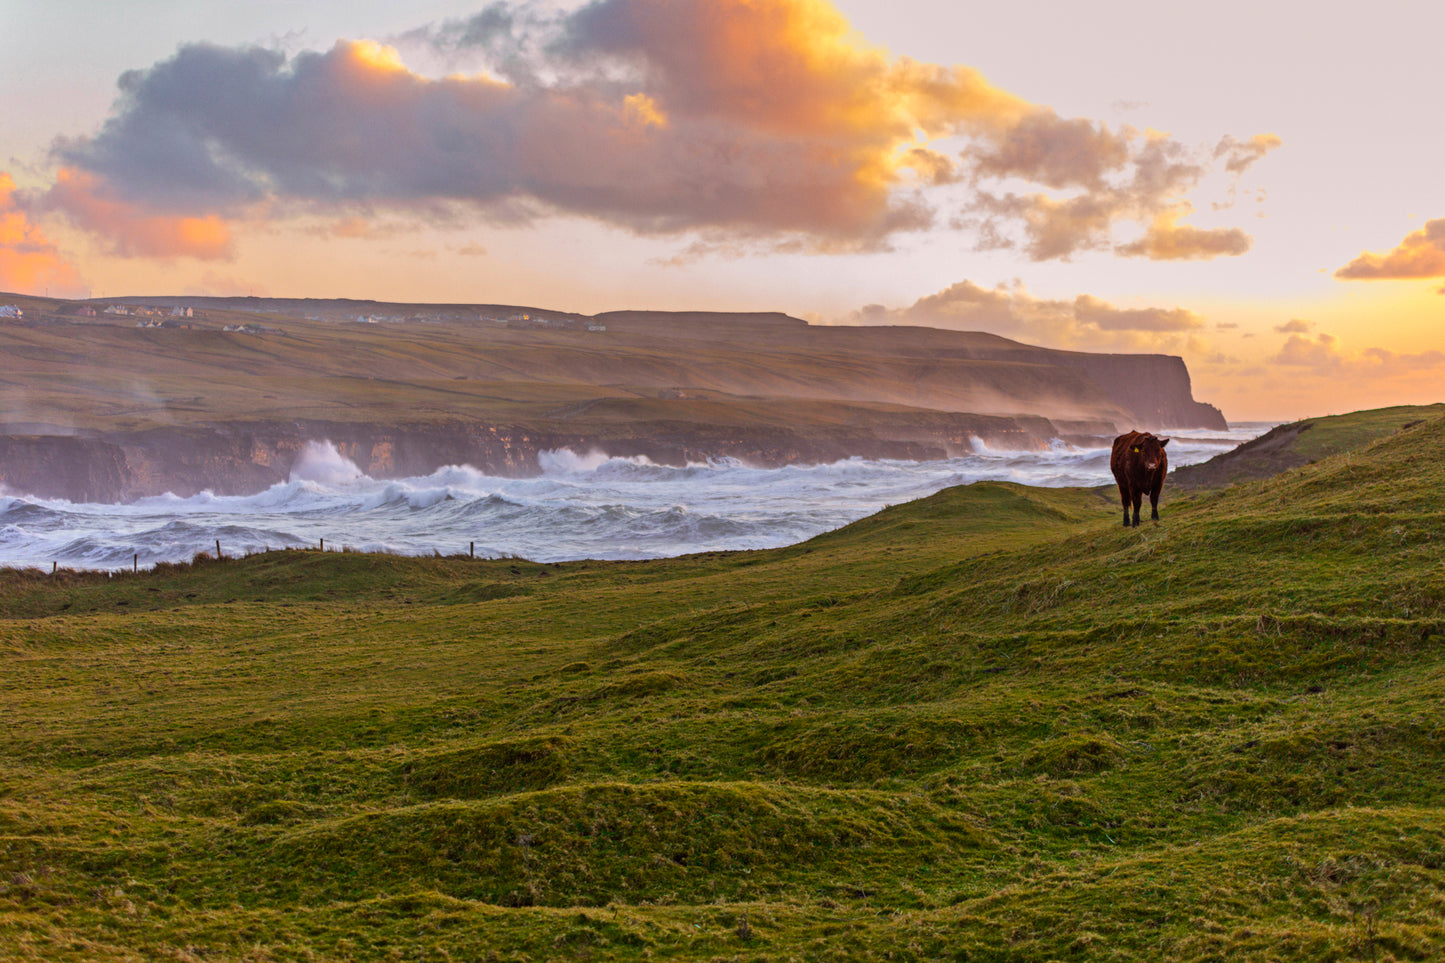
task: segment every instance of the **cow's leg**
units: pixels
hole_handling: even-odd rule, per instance
[[[1123,484],[1119,484],[1119,488],[1123,512],[1123,523],[1124,527],[1130,527],[1130,495],[1128,490]]]
[[[1163,479],[1161,476],[1153,485],[1150,493],[1151,515],[1151,520],[1156,521],[1160,520],[1157,507],[1162,488]]]
[[[1135,490],[1132,494],[1132,506],[1133,510],[1132,527],[1138,527],[1140,523],[1140,513],[1143,494],[1142,490]]]

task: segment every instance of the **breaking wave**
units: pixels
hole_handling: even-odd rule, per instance
[[[539,456],[540,475],[527,478],[492,477],[468,465],[445,466],[426,476],[386,480],[370,478],[328,442],[311,442],[302,450],[287,481],[250,496],[156,496],[125,504],[89,504],[6,493],[0,496],[0,565],[110,569],[187,560],[220,544],[225,555],[319,545],[408,554],[466,554],[525,557],[546,563],[580,558],[644,559],[707,551],[767,548],[792,544],[854,521],[889,505],[920,498],[950,486],[982,480],[1001,480],[1048,487],[1109,484],[1108,449],[1078,448],[1059,442],[1044,451],[996,451],[976,439],[971,453],[945,460],[916,462],[852,458],[829,464],[758,468],[730,458],[670,467],[642,457],[614,457],[602,452],[548,451]],[[1226,432],[1175,432],[1169,451],[1173,467],[1203,461],[1265,431],[1268,426],[1250,425]]]

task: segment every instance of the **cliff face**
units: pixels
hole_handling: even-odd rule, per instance
[[[991,336],[978,335],[976,340],[963,349],[968,357],[1020,363],[1079,372],[1090,386],[1118,408],[1130,423],[1117,425],[1118,430],[1139,429],[1201,428],[1226,431],[1228,426],[1222,412],[1215,406],[1194,400],[1190,375],[1183,359],[1177,356],[1136,354],[1097,354],[1032,347]]]
[[[33,494],[76,501],[118,501],[129,488],[133,472],[121,447],[99,439],[73,436],[7,436],[0,436],[0,492]]]
[[[1114,418],[1117,430],[1187,428],[1228,429],[1220,409],[1194,400],[1189,370],[1181,357],[1149,354],[1096,354],[1030,346],[988,333],[901,326],[817,327],[781,314],[732,314],[656,312],[614,312],[596,317],[613,329],[743,348],[765,345],[782,356],[789,350],[819,358],[835,355],[868,359],[874,379],[859,376],[831,389],[853,397],[947,410],[1015,414],[1023,412],[1055,419],[1070,411]],[[718,384],[720,390],[768,392],[760,385]]]
[[[609,431],[571,432],[551,429],[455,424],[382,425],[322,422],[259,423],[88,436],[0,436],[0,488],[9,493],[80,501],[117,502],[169,492],[185,497],[207,490],[219,495],[253,494],[288,479],[309,442],[328,441],[368,476],[385,479],[426,475],[446,465],[466,464],[493,476],[524,476],[539,473],[539,454],[548,450],[603,451],[615,457],[644,456],[660,464],[682,465],[727,456],[763,467],[832,462],[851,457],[929,460],[969,451],[975,438],[995,448],[1044,448],[1053,437],[1090,435],[1110,428],[1104,423],[1053,423],[1046,419],[926,413],[917,420],[802,430],[772,426],[747,427],[669,423],[636,424]]]
[[[1190,374],[1182,358],[1162,355],[1098,355],[1074,354],[1068,362],[1081,368],[1119,405],[1136,416],[1138,424],[1130,427],[1147,430],[1178,428],[1197,428],[1227,430],[1228,424],[1218,407],[1193,400]]]

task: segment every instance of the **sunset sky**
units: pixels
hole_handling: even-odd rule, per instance
[[[1190,365],[1197,398],[1219,405],[1230,420],[1278,420],[1394,404],[1445,401],[1445,179],[1442,175],[1445,7],[1436,0],[1181,3],[897,0],[596,0],[588,4],[420,2],[369,6],[345,0],[0,1],[0,291],[69,296],[196,294],[511,303],[590,313],[621,308],[779,310],[820,323],[905,323],[988,331],[1047,347],[1177,353]]]

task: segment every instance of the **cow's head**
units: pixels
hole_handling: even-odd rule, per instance
[[[1149,433],[1145,433],[1134,440],[1130,450],[1139,460],[1145,469],[1152,472],[1158,470],[1164,460],[1164,449],[1170,439],[1166,437],[1161,439]]]

